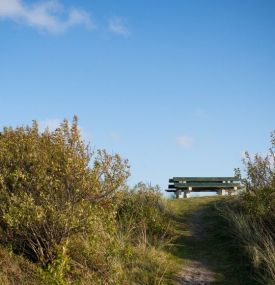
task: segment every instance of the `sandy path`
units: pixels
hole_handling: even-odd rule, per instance
[[[179,284],[182,285],[187,285],[185,284],[194,285],[205,285],[212,284],[215,280],[215,273],[206,268],[204,265],[199,262],[191,262],[188,264],[186,264],[180,274],[179,279]]]
[[[209,285],[215,283],[215,277],[216,273],[207,268],[207,263],[204,261],[203,263],[199,261],[188,260],[185,264],[179,276],[179,285]],[[193,214],[187,222],[189,228],[191,233],[191,237],[195,244],[197,242],[200,243],[207,236],[207,232],[205,229],[205,225],[202,221],[202,215],[204,214],[204,210],[198,211]]]

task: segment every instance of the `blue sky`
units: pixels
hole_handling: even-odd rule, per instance
[[[76,1],[64,0],[54,1],[0,0],[0,126],[28,124],[35,118],[43,126],[47,124],[54,127],[60,120],[78,115],[85,139],[90,140],[94,148],[105,148],[112,153],[118,152],[130,161],[133,173],[128,183],[132,184],[141,180],[160,185],[164,190],[170,176],[216,176],[233,175],[233,168],[241,166],[243,150],[264,153],[269,145],[269,134],[275,127],[275,1],[271,0],[188,0],[156,1],[146,0],[132,1],[82,0]]]

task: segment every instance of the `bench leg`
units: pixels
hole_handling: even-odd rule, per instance
[[[218,190],[217,194],[222,196],[226,195],[226,191],[227,192],[225,189],[222,189]]]
[[[189,198],[190,194],[190,191],[184,191],[184,198]]]
[[[183,192],[181,190],[177,190],[176,195],[178,199],[184,198],[183,197]]]

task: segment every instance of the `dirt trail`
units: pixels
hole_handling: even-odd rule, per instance
[[[179,284],[182,285],[188,285],[186,284],[193,285],[205,285],[212,284],[215,280],[215,273],[206,268],[202,263],[193,261],[195,262],[190,262],[190,264],[186,264],[183,269],[179,278]]]
[[[197,261],[189,260],[185,264],[180,274],[179,279],[179,285],[207,285],[211,284],[215,282],[217,273],[212,271],[208,267],[207,261]],[[196,243],[200,246],[207,238],[207,231],[205,222],[203,220],[204,215],[206,210],[202,209],[193,213],[187,221],[187,225],[190,230],[190,238],[196,247]]]
[[[179,237],[177,241],[174,254],[180,264],[181,269],[177,277],[177,284],[180,285],[237,285],[259,285],[260,283],[251,275],[251,271],[239,250],[234,244],[230,230],[221,216],[219,210],[224,204],[224,197],[215,197],[203,197],[183,199],[176,199],[171,201],[171,205],[177,215],[176,221],[178,224],[178,231]]]

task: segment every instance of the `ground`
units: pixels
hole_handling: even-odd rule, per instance
[[[241,255],[238,247],[234,241],[225,222],[221,217],[218,208],[223,206],[223,198],[217,197],[197,197],[199,198],[177,199],[170,202],[177,214],[178,230],[179,237],[174,250],[174,255],[181,268],[177,278],[177,285],[183,285],[185,284],[194,285],[222,284],[227,285],[254,285],[259,284],[252,275],[245,257]]]

